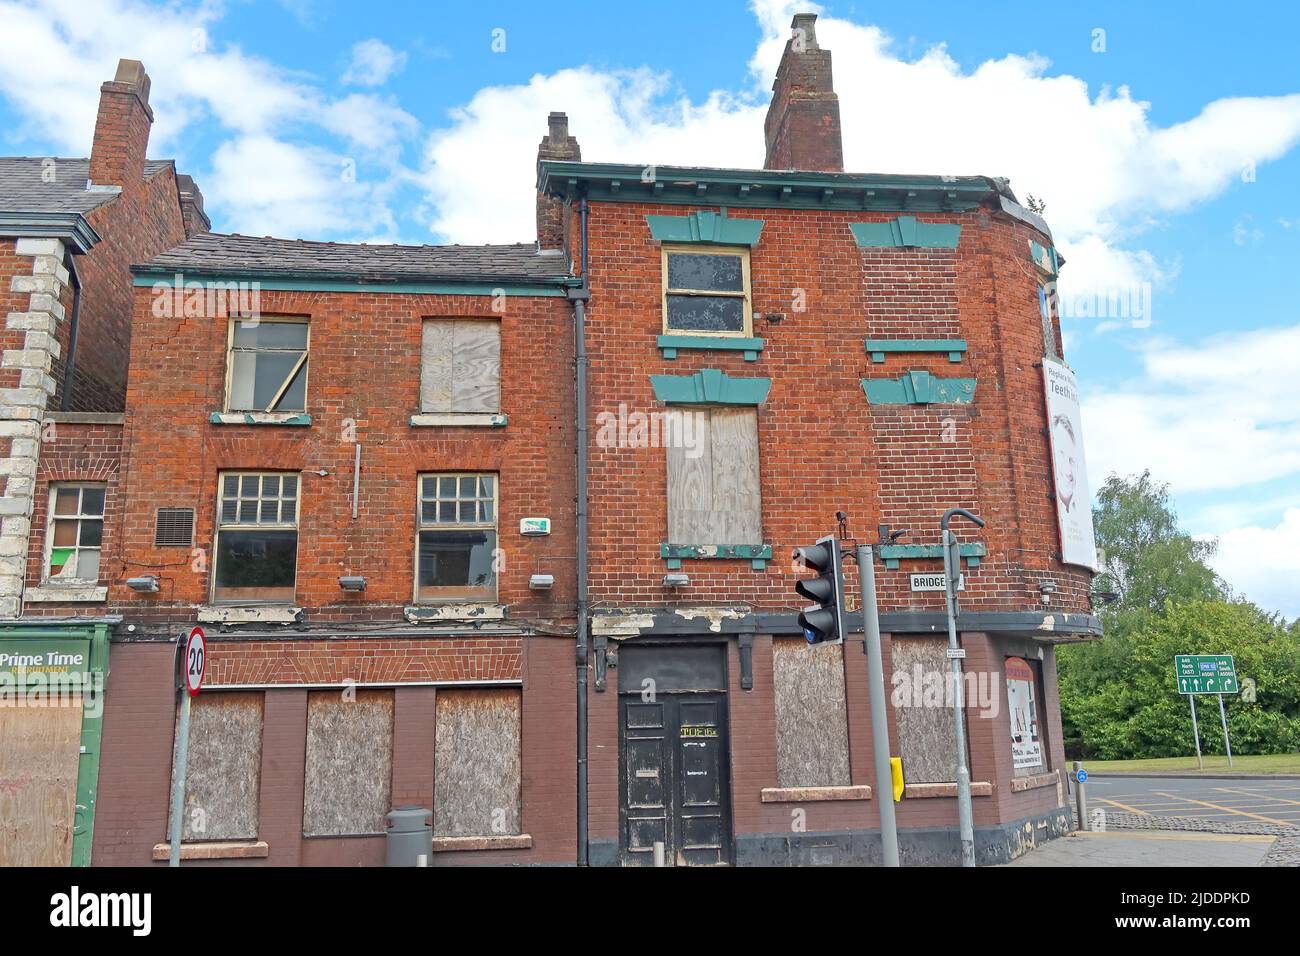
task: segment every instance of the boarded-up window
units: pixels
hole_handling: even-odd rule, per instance
[[[431,319],[424,322],[423,330],[421,382],[421,411],[427,413],[494,413],[500,411],[500,322],[495,320]]]
[[[674,431],[675,439],[667,444],[668,516],[668,539],[675,544],[761,544],[761,497],[758,460],[757,412],[751,408],[722,408],[682,409],[682,414],[693,418]]]
[[[0,868],[25,866],[66,867],[71,861],[83,712],[81,702],[74,699],[59,707],[20,707],[6,701],[0,708]]]
[[[952,783],[956,774],[954,718],[950,690],[950,663],[946,656],[947,642],[945,638],[896,638],[890,643],[894,673],[892,696],[905,784]]]
[[[521,695],[517,689],[438,689],[436,700],[434,831],[436,836],[486,836],[519,834],[521,825]]]
[[[254,839],[258,836],[258,813],[264,694],[260,693],[207,692],[194,699],[191,709],[182,842]]]
[[[357,691],[348,695],[334,690],[309,694],[308,709],[303,822],[304,836],[382,834],[390,804],[394,702],[393,691]]]
[[[843,655],[843,645],[809,646],[803,639],[773,639],[774,686],[777,734],[778,787],[822,787],[851,785],[850,774]]]

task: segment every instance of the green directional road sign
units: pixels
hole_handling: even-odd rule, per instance
[[[1239,689],[1233,657],[1229,655],[1176,655],[1175,660],[1175,672],[1180,694],[1210,694],[1237,693]]]

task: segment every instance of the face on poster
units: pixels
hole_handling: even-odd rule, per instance
[[[1041,767],[1043,763],[1035,696],[1035,675],[1030,665],[1021,658],[1007,658],[1005,670],[1013,761],[1013,770]]]
[[[1045,358],[1043,365],[1044,381],[1055,487],[1055,498],[1063,561],[1097,570],[1097,560],[1091,509],[1091,499],[1085,462],[1077,385],[1074,373],[1062,363]]]

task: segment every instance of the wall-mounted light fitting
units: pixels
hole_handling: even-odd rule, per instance
[[[343,576],[338,579],[340,588],[345,591],[356,592],[363,592],[366,587],[366,578],[363,576]]]
[[[1042,597],[1042,604],[1050,604],[1051,596],[1056,590],[1056,585],[1054,581],[1048,580],[1044,580],[1039,583],[1038,587]]]
[[[550,574],[543,574],[539,573],[530,575],[529,585],[530,589],[539,590],[544,590],[551,589],[554,584],[554,576]]]
[[[129,588],[136,592],[145,593],[155,593],[159,591],[159,582],[157,577],[153,575],[146,575],[144,576],[129,578],[126,582]]]
[[[667,573],[663,579],[663,586],[667,588],[680,588],[689,585],[689,575],[681,572]]]

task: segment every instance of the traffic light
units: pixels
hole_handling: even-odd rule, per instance
[[[796,593],[816,603],[799,614],[798,620],[810,644],[842,643],[845,631],[843,617],[844,593],[840,545],[834,536],[825,536],[812,547],[795,548],[793,555],[795,560],[818,573],[818,577],[796,582]]]

